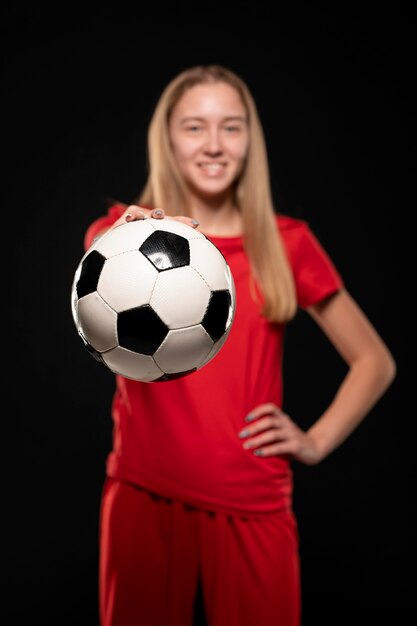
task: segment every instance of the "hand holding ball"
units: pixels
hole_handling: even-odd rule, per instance
[[[76,270],[72,286],[72,312],[75,325],[79,334],[90,353],[114,373],[133,379],[148,382],[164,381],[186,375],[201,368],[215,356],[224,344],[230,331],[235,311],[235,289],[232,274],[223,256],[216,246],[198,230],[176,220],[150,218],[123,223],[108,231],[92,245],[82,258]]]

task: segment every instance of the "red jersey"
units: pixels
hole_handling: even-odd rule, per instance
[[[262,316],[251,294],[249,264],[241,237],[210,237],[223,254],[232,272],[236,289],[236,307],[234,320],[227,341],[216,356],[207,365],[185,377],[158,383],[143,383],[116,375],[116,388],[112,406],[113,426],[113,445],[107,459],[106,470],[110,476],[134,483],[156,493],[203,509],[250,517],[292,508],[293,479],[290,456],[256,457],[250,449],[244,449],[238,434],[246,424],[244,418],[257,405],[271,402],[282,407],[283,393],[282,368],[285,324],[271,323]],[[329,256],[304,220],[281,215],[275,218],[294,275],[298,306],[305,308],[344,287],[343,280]],[[107,215],[94,221],[86,232],[84,244],[87,249],[96,234],[113,223],[123,211],[124,207],[112,206]]]

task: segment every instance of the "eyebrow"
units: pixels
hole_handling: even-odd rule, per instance
[[[197,116],[188,116],[180,119],[180,123],[183,123],[191,121],[205,121],[205,118]],[[222,119],[222,121],[239,121],[246,122],[247,118],[243,116],[228,116]]]

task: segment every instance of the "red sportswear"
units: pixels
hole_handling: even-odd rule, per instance
[[[291,508],[293,484],[290,457],[285,455],[262,458],[243,448],[238,434],[246,424],[244,417],[258,405],[271,402],[282,407],[283,393],[282,367],[285,324],[270,323],[262,316],[250,293],[249,265],[241,237],[210,237],[210,240],[220,249],[231,269],[236,287],[236,313],[228,339],[218,354],[200,370],[182,378],[160,383],[142,383],[117,375],[112,411],[114,424],[112,449],[107,460],[106,469],[109,476],[131,482],[159,494],[203,509],[250,517]],[[306,221],[279,214],[276,220],[294,276],[299,307],[306,308],[342,288],[344,284],[341,276]],[[106,215],[93,222],[86,232],[84,244],[87,249],[96,234],[113,223],[125,208],[114,204]]]

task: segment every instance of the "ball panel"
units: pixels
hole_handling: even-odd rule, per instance
[[[78,297],[76,289],[77,277],[77,272],[80,271],[80,265],[79,267],[76,271],[71,288],[71,311],[73,319],[74,322],[76,327],[78,327]]]
[[[229,290],[224,290],[222,291],[212,292],[207,310],[202,321],[202,325],[214,341],[218,341],[226,330],[228,320],[230,315],[231,307],[231,296]]]
[[[96,291],[80,299],[77,304],[77,327],[90,345],[99,352],[105,351],[115,347],[118,343],[117,334],[117,315],[102,299]]]
[[[177,379],[193,373],[198,368],[193,368],[193,369],[181,372],[177,372],[170,374],[165,373],[164,375],[157,379],[151,382],[164,382]]]
[[[147,237],[155,231],[147,222],[147,220],[138,220],[131,222],[127,222],[109,230],[95,243],[95,250],[101,253],[104,257],[109,258],[116,255],[139,249]]]
[[[106,366],[105,362],[103,360],[101,353],[95,350],[86,340],[82,334],[81,332],[79,333],[87,349],[90,354],[96,361],[105,366]]]
[[[117,320],[117,331],[120,346],[124,347],[130,350],[147,355],[152,355],[159,347],[168,333],[168,328],[149,305],[144,306],[132,309],[119,313]]]
[[[113,257],[107,260],[104,265],[97,286],[97,290],[101,296],[108,304],[112,308],[117,312],[147,304],[151,296],[158,273],[152,264],[138,251],[131,251]]]
[[[178,268],[159,273],[150,302],[151,306],[170,329],[196,325],[201,322],[206,311],[210,297],[210,291],[207,285],[193,268],[189,266],[182,268]]]
[[[229,311],[229,315],[225,327],[229,329],[233,321],[236,309],[236,292],[235,283],[229,266],[227,266],[226,271],[229,277],[228,279],[230,287],[229,286],[229,291],[231,299],[231,303]]]
[[[206,282],[212,291],[224,289],[229,289],[231,284],[231,274],[227,270],[227,266],[223,256],[216,246],[212,242],[207,239],[190,240],[190,264],[202,277]]]
[[[140,252],[154,265],[157,270],[161,271],[177,267],[185,266],[189,264],[190,258],[189,244],[187,239],[174,233],[163,231],[156,231],[146,239],[140,248]]]
[[[118,345],[117,347],[101,355],[104,362],[111,371],[115,373],[134,380],[140,380],[144,382],[150,382],[163,376],[164,372],[161,371],[152,358],[153,357],[135,353]]]
[[[226,332],[218,341],[214,343],[212,348],[204,361],[200,364],[200,368],[204,366],[210,362],[218,353],[224,345],[230,332],[230,327]]]
[[[95,250],[94,250],[84,257],[84,259],[79,266],[76,279],[76,290],[78,298],[81,298],[95,291],[103,267],[105,262],[105,258]]]
[[[213,342],[201,325],[170,331],[161,346],[153,356],[155,361],[165,373],[172,373],[198,367],[207,356],[213,346]]]

